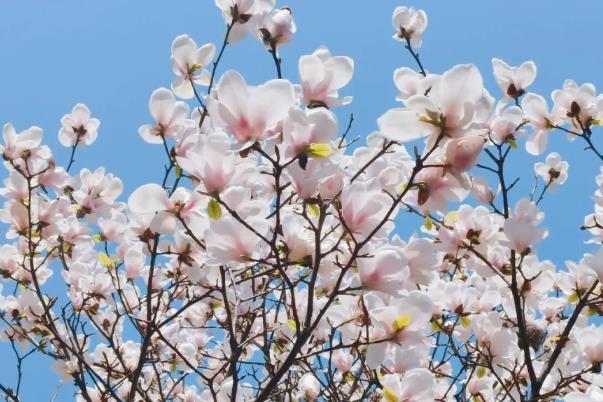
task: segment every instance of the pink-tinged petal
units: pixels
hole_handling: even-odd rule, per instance
[[[164,189],[159,184],[151,183],[142,186],[135,190],[130,196],[128,200],[128,209],[135,214],[149,214],[165,210],[169,207],[170,202]]]
[[[165,88],[159,88],[152,93],[149,103],[150,112],[154,119],[159,123],[168,123],[172,115],[173,108],[176,101],[174,96],[172,92]]]
[[[537,67],[533,61],[528,61],[519,66],[516,72],[516,83],[519,89],[525,89],[533,83],[536,77],[537,73]]]
[[[377,121],[380,133],[385,137],[391,140],[405,142],[411,141],[428,135],[430,132],[429,128],[425,124],[418,120],[417,114],[413,111],[408,109],[397,108],[395,109],[391,109],[381,116]]]
[[[332,73],[331,86],[330,84],[331,89],[339,89],[343,87],[348,84],[351,80],[353,76],[354,68],[354,62],[351,58],[344,56],[336,56],[328,60],[325,64],[325,68]]]
[[[237,72],[233,70],[229,70],[223,74],[217,86],[217,90],[219,102],[227,106],[231,113],[232,113],[236,116],[240,115],[249,105],[246,104],[249,98],[249,92],[247,84],[242,76]]]
[[[458,65],[449,70],[443,75],[442,84],[438,95],[442,112],[446,115],[449,110],[455,112],[463,108],[466,103],[474,103],[479,100],[483,92],[483,80],[479,71],[473,64],[466,64],[464,65]]]

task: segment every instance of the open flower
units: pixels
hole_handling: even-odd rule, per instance
[[[510,248],[523,255],[531,254],[533,245],[542,240],[548,235],[547,229],[537,227],[544,217],[543,213],[539,211],[535,204],[526,199],[521,199],[516,205],[509,219],[506,220],[503,227],[504,233],[508,239],[507,243]]]
[[[422,35],[427,26],[428,22],[427,14],[422,10],[417,10],[412,7],[396,7],[392,16],[392,25],[397,32],[393,37],[397,40],[404,41],[408,40],[412,46],[417,48],[421,46],[422,40]]]
[[[97,134],[97,130],[100,124],[99,120],[91,117],[90,111],[86,105],[78,103],[73,108],[71,114],[64,115],[61,120],[62,127],[59,132],[59,141],[63,146],[70,147],[76,145],[90,145],[96,140]]]
[[[244,38],[246,33],[249,28],[249,21],[258,16],[271,10],[274,6],[276,0],[215,0],[216,6],[222,11],[225,20],[227,24],[232,25],[228,39],[230,43],[235,43],[240,41]]]
[[[192,121],[187,119],[188,111],[188,106],[183,102],[177,101],[172,92],[165,88],[159,88],[152,93],[149,103],[149,108],[151,115],[155,120],[155,124],[148,124],[144,125],[139,128],[139,134],[147,143],[160,144],[169,137],[175,138],[187,125],[194,124]]]
[[[563,184],[567,178],[569,165],[567,161],[561,160],[561,155],[556,152],[551,152],[546,158],[545,163],[537,162],[534,166],[534,172],[544,180],[550,191],[554,191],[557,185]]]
[[[382,135],[392,140],[405,142],[424,137],[429,137],[429,143],[433,144],[438,136],[457,138],[465,134],[477,113],[480,106],[479,102],[484,91],[482,77],[475,65],[457,65],[441,76],[433,77],[431,83],[432,85],[428,95],[420,94],[412,96],[405,101],[406,108],[396,108],[388,111],[378,119],[379,130]]]
[[[265,45],[268,49],[272,49],[290,42],[293,35],[296,32],[297,28],[290,8],[285,7],[280,9],[276,9],[269,13],[265,13],[258,17],[256,22],[257,26],[257,33],[258,37]]]
[[[492,63],[494,75],[497,82],[506,97],[514,99],[518,98],[526,93],[526,89],[533,83],[536,77],[537,71],[536,64],[532,61],[526,61],[518,67],[511,67],[501,59],[493,58]]]
[[[283,119],[287,116],[289,109],[294,106],[295,102],[294,90],[290,82],[280,79],[275,79],[258,86],[248,86],[244,79],[237,71],[229,70],[222,76],[217,86],[217,99],[210,99],[209,107],[212,120],[217,126],[222,127],[233,134],[239,143],[245,143],[249,141],[261,141],[272,134],[271,130]]]
[[[354,63],[351,58],[344,56],[331,56],[329,49],[325,47],[321,47],[312,54],[302,56],[299,60],[299,73],[304,102],[311,107],[331,107],[341,105],[349,104],[353,98],[347,97],[339,99],[338,91],[345,86],[351,81],[354,70]]]
[[[173,92],[182,99],[191,99],[194,95],[194,91],[193,84],[205,86],[209,85],[211,75],[206,68],[211,62],[215,53],[215,45],[211,43],[206,44],[198,48],[194,40],[189,35],[180,35],[172,41],[171,52],[172,68],[176,78],[172,83],[171,87]]]
[[[409,276],[409,272],[406,259],[399,250],[389,249],[384,249],[378,251],[373,258],[364,258],[358,260],[359,274],[360,280],[364,288],[368,290],[376,290],[398,296],[403,289],[405,282]]]
[[[533,129],[532,133],[526,142],[526,150],[531,154],[538,155],[545,151],[547,145],[549,132],[562,122],[562,119],[556,114],[549,112],[546,100],[540,95],[529,93],[522,99],[522,108],[525,118]]]

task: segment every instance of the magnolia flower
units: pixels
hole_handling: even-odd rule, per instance
[[[283,121],[283,140],[286,156],[291,158],[301,153],[306,151],[311,144],[328,144],[335,139],[338,133],[338,125],[334,113],[323,108],[307,109],[303,111],[300,109],[294,108],[289,111],[289,116]]]
[[[490,139],[496,144],[501,144],[507,141],[513,141],[522,133],[520,129],[523,119],[523,113],[521,108],[514,106],[502,109],[502,104],[500,104],[496,111],[497,112],[494,117],[487,125],[490,130]]]
[[[257,234],[264,236],[269,229],[268,222],[261,217],[245,220],[249,225],[254,228],[255,233],[235,219],[231,217],[223,217],[218,220],[212,220],[206,236],[207,254],[211,261],[217,264],[244,262],[248,262],[251,258],[258,259],[261,249],[257,246],[263,241]]]
[[[357,181],[344,187],[341,195],[342,217],[348,230],[363,237],[375,229],[382,220],[391,203],[389,199],[380,189],[377,182],[373,181]]]
[[[546,148],[548,140],[548,133],[557,125],[561,123],[561,119],[555,114],[549,112],[546,100],[540,95],[529,93],[523,99],[521,104],[525,118],[533,129],[533,131],[526,143],[526,149],[530,154],[537,155],[541,154]]]
[[[149,228],[154,232],[165,234],[171,234],[177,226],[180,219],[185,220],[197,213],[197,209],[201,200],[201,196],[195,192],[191,193],[182,187],[178,188],[169,198],[164,188],[157,184],[151,183],[142,186],[135,190],[130,196],[128,200],[128,209],[132,214],[150,218]]]
[[[468,183],[464,183],[468,180],[466,173],[464,176],[457,176],[450,174],[445,174],[445,168],[441,167],[432,167],[421,170],[416,176],[417,191],[411,191],[406,197],[409,201],[418,206],[425,212],[429,211],[446,213],[448,201],[462,201],[468,194]]]
[[[258,17],[256,22],[257,26],[257,33],[258,37],[265,45],[269,49],[275,49],[279,46],[289,43],[297,28],[290,8],[286,7],[280,9],[276,9],[269,13],[265,13]]]
[[[100,124],[99,120],[91,117],[90,111],[86,105],[78,103],[73,108],[71,114],[64,115],[61,120],[62,127],[59,132],[59,142],[64,146],[69,147],[77,145],[90,145],[96,140],[97,134],[97,130]]]
[[[535,173],[543,179],[550,191],[554,191],[557,185],[562,185],[567,180],[569,166],[568,162],[561,160],[561,155],[556,152],[551,152],[546,158],[545,163],[539,162],[535,163],[534,168]]]
[[[198,48],[196,43],[189,35],[180,35],[173,40],[171,47],[172,57],[171,55],[173,73],[178,77],[172,83],[171,87],[174,94],[184,99],[189,99],[195,96],[194,87],[194,83],[204,86],[208,86],[212,75],[205,69],[212,61],[216,50],[215,45],[211,43],[206,44]]]
[[[235,161],[234,156],[230,150],[230,142],[227,134],[221,131],[215,131],[208,135],[192,137],[196,140],[196,144],[192,148],[188,150],[186,157],[177,157],[178,164],[193,177],[202,183],[204,192],[211,194],[217,194],[223,191],[230,182],[234,176],[235,170]]]
[[[480,202],[486,204],[490,204],[493,200],[495,196],[494,191],[490,188],[488,184],[487,179],[482,176],[473,176],[471,179],[471,192],[474,198]]]
[[[165,88],[159,88],[152,93],[149,103],[149,108],[151,116],[155,119],[155,124],[152,125],[148,124],[144,125],[139,128],[139,134],[147,143],[160,144],[168,137],[174,138],[183,130],[186,125],[193,124],[192,121],[187,119],[188,111],[188,106],[183,102],[177,101],[171,91]]]
[[[603,247],[600,247],[596,252],[592,253],[588,253],[584,254],[584,263],[598,275],[599,281],[603,281]]]
[[[280,121],[286,117],[289,110],[295,103],[295,99],[293,87],[288,81],[280,79],[271,80],[259,86],[248,86],[244,79],[237,71],[229,70],[222,76],[216,88],[217,98],[211,98],[208,106],[214,124],[232,133],[241,144],[250,141],[262,141],[274,133],[270,132]]]
[[[427,26],[428,20],[426,13],[422,10],[416,10],[412,7],[396,7],[392,16],[392,24],[395,30],[397,31],[393,38],[400,41],[409,41],[412,46],[417,48],[421,46],[422,40],[422,35]]]
[[[446,143],[445,153],[447,164],[454,172],[462,173],[473,167],[478,161],[480,154],[486,143],[487,139],[480,135],[468,135],[460,138],[451,140]]]
[[[434,381],[434,377],[432,373],[426,369],[418,368],[407,371],[402,378],[397,374],[388,374],[383,376],[380,381],[383,386],[382,393],[384,401],[389,402],[425,402],[435,400],[434,391],[435,386]]]
[[[331,56],[329,49],[325,47],[321,47],[312,54],[302,56],[299,60],[299,71],[301,87],[303,95],[303,102],[312,107],[330,107],[349,104],[353,98],[347,97],[339,99],[338,91],[345,86],[351,81],[354,70],[354,62],[351,58],[344,56]]]
[[[596,89],[594,85],[590,83],[586,83],[580,86],[573,80],[566,80],[563,85],[563,89],[554,90],[551,95],[554,102],[554,109],[556,114],[560,116],[565,120],[569,120],[575,128],[581,132],[584,129],[590,127],[593,122],[593,118],[599,114],[599,109],[600,103],[596,93]],[[576,138],[574,136],[569,138]]]
[[[493,70],[496,81],[506,97],[516,99],[520,97],[526,93],[526,89],[533,83],[536,77],[537,71],[536,64],[532,61],[525,62],[518,67],[511,67],[501,59],[493,58],[492,61]]]
[[[531,246],[545,238],[548,234],[547,230],[536,226],[543,218],[543,213],[539,212],[535,204],[526,199],[522,199],[516,205],[509,219],[506,220],[503,227],[507,238],[509,247],[523,255],[526,255],[532,252]]]
[[[409,272],[406,259],[399,251],[392,249],[384,249],[378,251],[373,258],[364,258],[358,260],[359,276],[363,287],[368,290],[374,290],[396,295],[400,295],[405,281],[409,277]]]
[[[231,27],[228,39],[229,43],[235,43],[241,41],[245,36],[248,24],[251,19],[269,11],[274,7],[275,0],[215,0],[216,6],[222,11],[225,20]]]
[[[34,125],[28,129],[21,132],[17,133],[14,127],[11,123],[6,123],[3,127],[3,135],[4,145],[0,146],[0,150],[5,160],[13,160],[21,158],[23,159],[38,158],[46,159],[50,157],[50,150],[45,146],[41,145],[43,133],[42,129]]]
[[[581,350],[586,356],[590,363],[595,364],[603,363],[603,327],[599,326],[595,327],[593,326],[589,326],[576,331],[575,337]]]
[[[441,76],[433,77],[431,83],[431,89],[428,95],[420,94],[412,96],[405,101],[406,108],[398,108],[389,110],[378,119],[379,130],[382,135],[392,140],[405,142],[424,137],[429,137],[429,144],[433,144],[439,136],[454,138],[461,137],[467,130],[476,115],[484,89],[482,78],[477,68],[473,65],[457,65]]]
[[[374,332],[375,336],[384,342],[369,344],[367,351],[367,364],[372,368],[378,368],[385,360],[393,347],[417,345],[424,341],[430,329],[429,324],[433,308],[433,303],[427,295],[418,291],[412,291],[406,297],[399,299],[393,299],[389,305],[373,308],[369,310],[371,321],[375,327]]]

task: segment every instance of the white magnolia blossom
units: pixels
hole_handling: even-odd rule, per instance
[[[61,121],[62,127],[59,132],[59,142],[64,146],[68,147],[76,145],[90,145],[96,140],[98,127],[100,126],[100,122],[97,118],[92,118],[90,111],[86,105],[82,104],[76,104],[73,108],[71,114],[64,115]]]
[[[352,79],[355,63],[347,56],[332,56],[326,46],[299,58],[299,79],[274,78],[272,68],[263,82],[252,84],[214,53],[235,52],[235,44],[248,31],[259,37],[281,76],[279,47],[292,41],[296,26],[289,8],[274,9],[274,0],[215,0],[227,23],[223,48],[198,44],[188,35],[177,36],[172,45],[173,86],[155,90],[149,98],[150,121],[140,127],[141,146],[153,146],[165,155],[147,170],[159,177],[146,183],[124,183],[104,167],[71,169],[79,146],[94,143],[99,123],[81,103],[62,119],[58,142],[72,149],[67,169],[44,143],[42,128],[35,126],[20,131],[6,122],[0,147],[6,173],[2,181],[0,216],[6,239],[0,247],[0,341],[18,354],[41,352],[78,401],[165,401],[184,402],[347,401],[424,402],[540,400],[603,401],[603,335],[601,302],[603,274],[603,168],[586,194],[576,193],[572,197],[593,202],[581,228],[586,237],[570,232],[561,234],[569,259],[554,262],[542,246],[557,211],[552,191],[567,180],[569,165],[555,150],[526,170],[520,158],[544,153],[549,135],[563,133],[584,144],[589,156],[603,160],[596,131],[603,120],[603,102],[594,85],[568,81],[552,93],[552,109],[542,95],[527,92],[537,73],[532,61],[513,68],[494,58],[494,78],[502,89],[502,99],[492,97],[476,64],[461,64],[428,74],[414,50],[421,45],[428,16],[409,6],[394,9],[395,36],[418,65],[395,68],[393,75],[395,97],[377,120],[378,131],[363,133],[331,109],[351,102],[339,93]],[[22,400],[9,375],[0,379],[0,391],[7,400]],[[522,185],[536,173],[537,181],[531,190]],[[589,243],[581,256],[577,245],[585,240]],[[28,373],[17,370],[17,383]]]

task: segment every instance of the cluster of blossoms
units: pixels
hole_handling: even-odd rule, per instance
[[[394,38],[404,44],[418,65],[418,71],[404,66],[393,73],[400,106],[384,113],[362,147],[348,137],[353,123],[341,124],[335,111],[353,100],[340,94],[353,77],[354,63],[349,57],[333,56],[325,46],[299,59],[299,81],[295,84],[281,77],[279,47],[290,42],[296,28],[290,8],[277,9],[271,0],[216,0],[228,27],[220,50],[210,43],[199,47],[190,36],[177,36],[172,45],[173,82],[170,89],[158,88],[149,99],[151,121],[138,130],[143,141],[165,147],[167,164],[160,184],[143,184],[121,203],[122,182],[102,168],[69,174],[76,148],[93,144],[100,124],[83,104],[61,119],[60,142],[73,150],[68,168],[58,167],[37,126],[20,132],[5,124],[1,152],[9,173],[0,192],[5,200],[0,220],[8,225],[8,243],[0,247],[0,272],[5,290],[0,294],[1,338],[24,351],[32,348],[53,358],[53,370],[74,383],[77,401],[376,401],[399,402],[446,401],[603,400],[603,330],[600,325],[603,266],[603,170],[597,181],[594,213],[586,217],[583,229],[590,231],[597,250],[562,268],[538,257],[535,246],[548,235],[539,206],[545,195],[567,180],[568,164],[554,151],[533,167],[540,183],[531,194],[519,195],[503,167],[520,152],[518,142],[524,135],[526,151],[537,156],[545,151],[549,134],[557,129],[585,142],[596,157],[603,158],[591,141],[592,129],[603,121],[603,98],[592,85],[567,82],[552,94],[552,111],[543,97],[528,91],[537,74],[533,61],[515,68],[496,58],[491,65],[502,96],[498,101],[485,89],[480,71],[473,65],[458,65],[439,75],[425,70],[416,51],[428,22],[424,11],[400,6],[393,12]],[[249,33],[255,35],[274,59],[278,78],[253,86],[233,70],[215,75],[224,50]],[[410,239],[400,239],[393,223],[402,210],[420,216],[424,224]],[[66,294],[49,294],[51,277],[62,277]],[[7,400],[19,401],[19,389],[0,383]]]

